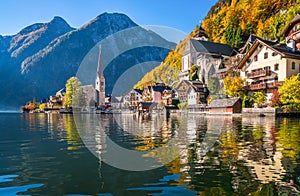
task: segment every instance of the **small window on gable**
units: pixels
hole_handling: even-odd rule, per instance
[[[267,59],[268,57],[268,52],[264,53],[264,59]]]
[[[275,50],[272,54],[272,56],[277,56],[277,52]]]
[[[279,64],[275,64],[274,67],[274,71],[278,71],[279,69]]]
[[[295,62],[292,62],[292,68],[294,71],[295,67]]]
[[[257,55],[254,56],[254,61],[257,61],[258,59]]]

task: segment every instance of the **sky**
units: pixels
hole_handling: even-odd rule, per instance
[[[177,29],[185,33],[189,33],[194,29],[196,25],[201,23],[211,6],[215,4],[218,0],[208,0],[204,1],[200,0],[85,0],[4,0],[1,1],[0,16],[0,35],[12,35],[17,33],[23,28],[34,23],[41,22],[48,22],[55,16],[60,16],[66,20],[71,26],[76,28],[80,27],[102,13],[107,12],[111,13],[116,12],[123,13],[127,15],[136,23],[140,25],[153,25],[164,26]]]

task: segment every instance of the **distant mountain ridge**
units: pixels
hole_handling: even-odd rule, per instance
[[[70,77],[75,75],[78,68],[82,60],[92,47],[105,38],[117,32],[133,27],[137,27],[139,33],[137,33],[138,39],[143,39],[163,42],[168,48],[175,47],[175,44],[167,41],[156,34],[140,27],[124,14],[116,13],[104,13],[77,29],[70,27],[66,21],[60,17],[56,17],[48,23],[36,23],[25,28],[15,35],[9,36],[0,36],[0,84],[5,87],[0,89],[0,108],[4,108],[4,106],[12,106],[16,107],[30,100],[34,97],[38,100],[43,98],[47,98],[65,85],[66,80]],[[126,52],[110,63],[108,69],[104,71],[108,87],[106,93],[111,93],[113,86],[117,79],[115,76],[121,75],[125,71],[136,64],[142,63],[148,61],[155,61],[162,62],[170,50],[162,48],[147,47]],[[132,44],[130,38],[124,38],[123,44]],[[144,74],[156,66],[155,64],[150,68],[143,70]],[[136,79],[136,83],[143,75]]]

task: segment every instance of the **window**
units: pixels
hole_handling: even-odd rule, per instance
[[[279,69],[279,64],[275,64],[274,67],[274,71],[278,71]]]
[[[257,55],[254,56],[254,61],[255,61],[259,60],[257,59]]]
[[[272,54],[272,56],[276,56],[277,54],[277,52],[275,50]]]
[[[268,57],[268,52],[264,53],[264,59],[267,59]]]
[[[295,67],[295,62],[292,62],[292,68],[294,71]]]

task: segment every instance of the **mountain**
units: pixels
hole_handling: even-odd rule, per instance
[[[75,75],[82,61],[89,51],[100,41],[123,30],[128,29],[135,28],[132,36],[122,38],[122,44],[129,47],[137,40],[147,40],[151,46],[158,42],[169,47],[164,48],[156,47],[149,47],[133,48],[118,55],[107,67],[104,71],[106,79],[106,93],[111,93],[115,83],[122,74],[133,66],[144,62],[151,61],[161,62],[165,58],[169,51],[167,48],[175,47],[175,44],[168,42],[156,34],[140,27],[136,24],[126,15],[117,13],[104,13],[77,29],[71,28],[61,17],[56,17],[49,23],[39,23],[31,25],[23,29],[17,34],[12,36],[0,37],[0,77],[0,83],[4,86],[0,91],[0,105],[9,105],[18,106],[35,97],[37,101],[43,98],[47,98],[58,90],[64,87],[66,80],[70,77]],[[141,75],[133,77],[135,83],[146,73],[160,63],[156,63],[145,69],[141,69]],[[103,48],[103,51],[108,50],[112,52],[119,47],[116,43],[112,43],[108,48]]]
[[[70,27],[66,21],[60,17],[56,16],[48,23],[37,23],[29,26],[20,31],[17,35],[13,36],[12,40],[10,42],[10,46],[7,51],[10,53],[12,58],[18,58],[18,60],[23,60],[23,58],[30,56],[34,54],[40,50],[45,47],[54,39],[74,29],[74,28]]]

